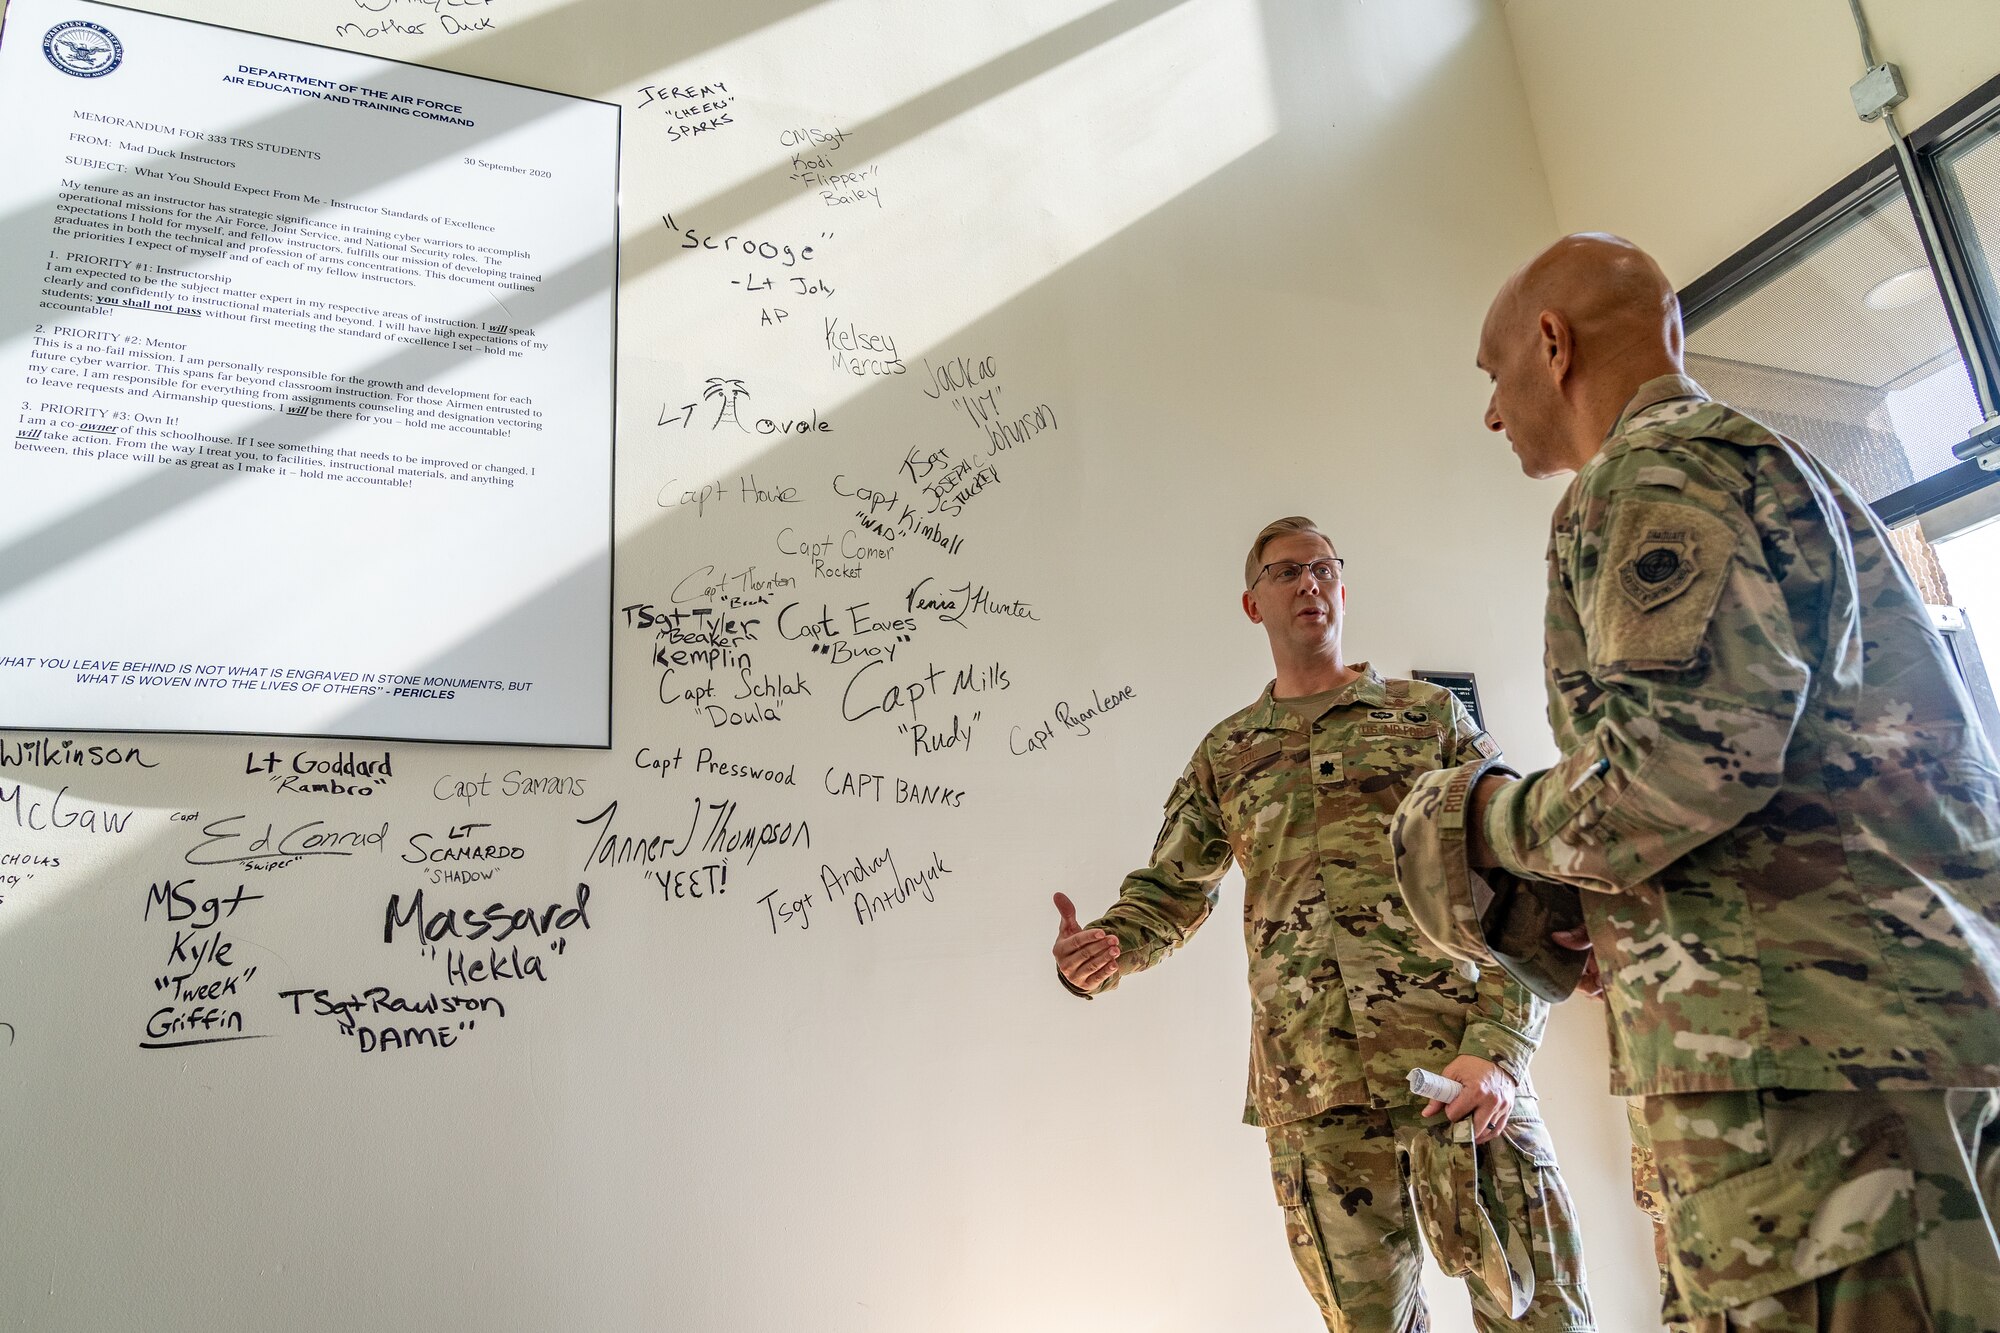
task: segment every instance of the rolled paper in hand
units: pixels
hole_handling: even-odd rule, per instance
[[[1409,1087],[1415,1095],[1448,1103],[1456,1098],[1463,1090],[1462,1084],[1422,1068],[1414,1068],[1409,1071],[1408,1078]]]

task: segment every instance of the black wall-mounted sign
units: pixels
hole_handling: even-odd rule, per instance
[[[1483,732],[1485,725],[1477,690],[1475,675],[1471,672],[1413,670],[1411,674],[1414,679],[1437,685],[1449,691],[1466,707],[1475,725]]]

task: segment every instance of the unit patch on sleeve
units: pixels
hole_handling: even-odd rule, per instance
[[[1691,526],[1662,526],[1643,528],[1636,545],[1617,565],[1617,576],[1621,590],[1640,610],[1649,610],[1673,598],[1692,584],[1699,572],[1697,543]]]
[[[1687,503],[1621,500],[1610,511],[1599,583],[1589,616],[1588,637],[1595,666],[1631,669],[1686,669],[1694,664],[1735,556],[1735,536],[1729,524],[1711,512]]]

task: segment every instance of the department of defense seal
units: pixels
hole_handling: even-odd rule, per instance
[[[122,59],[122,44],[112,31],[97,24],[74,19],[55,25],[44,35],[43,48],[45,55],[55,67],[73,76],[87,78],[102,77],[118,67]]]

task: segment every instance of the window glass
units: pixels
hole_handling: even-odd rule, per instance
[[[1973,274],[1981,290],[1988,313],[2000,314],[2000,119],[1986,123],[1941,151],[1936,158],[1937,174]]]
[[[1687,370],[1716,398],[1729,402],[1810,448],[1872,503],[1955,465],[1951,449],[1980,422],[1977,403],[1905,196],[1893,185],[1871,196],[1707,308],[1689,323]]]
[[[2000,748],[2000,711],[1995,708],[1992,677],[2000,664],[2000,519],[1936,542],[1932,549],[1948,583],[1949,602],[1963,614],[1967,633],[1976,641],[1976,656],[1954,651],[1996,748]]]

